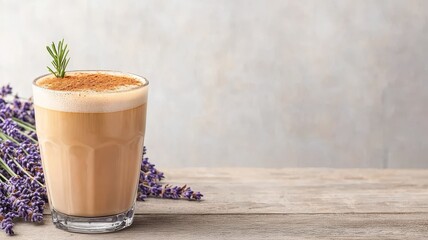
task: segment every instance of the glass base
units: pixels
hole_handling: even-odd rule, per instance
[[[123,229],[131,225],[133,221],[134,215],[134,206],[132,206],[130,210],[126,211],[126,212],[115,215],[100,217],[84,217],[72,216],[64,214],[59,212],[54,209],[51,210],[52,214],[52,219],[55,226],[60,229],[71,232],[80,233],[105,233],[118,231]]]

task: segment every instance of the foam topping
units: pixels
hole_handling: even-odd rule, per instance
[[[148,81],[143,78],[132,74],[108,71],[77,71],[75,72],[67,72],[66,77],[62,78],[57,78],[51,74],[36,79],[33,84],[33,95],[35,105],[49,109],[68,112],[111,112],[124,110],[134,108],[147,102]]]

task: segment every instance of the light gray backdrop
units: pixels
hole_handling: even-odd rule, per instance
[[[34,1],[0,0],[0,83],[10,82],[22,96],[31,96],[30,82],[37,76],[45,73],[50,60],[44,46],[51,41],[65,38],[71,49],[70,69],[112,69],[142,74],[150,80],[150,92],[146,143],[152,160],[163,167],[205,166],[212,167],[233,166],[266,167],[428,167],[428,1],[358,0],[268,1],[258,0],[116,1],[112,0]]]

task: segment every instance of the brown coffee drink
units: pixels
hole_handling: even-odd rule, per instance
[[[36,118],[36,126],[41,150],[41,154],[51,210],[60,216],[58,222],[64,229],[64,222],[80,219],[84,223],[86,218],[99,218],[111,216],[126,216],[132,213],[135,202],[141,163],[145,129],[147,102],[147,81],[143,78],[134,75],[107,71],[82,71],[68,73],[65,78],[57,78],[51,74],[35,80],[33,87]],[[128,217],[124,223],[130,225],[133,219]],[[70,217],[61,223],[60,219]]]

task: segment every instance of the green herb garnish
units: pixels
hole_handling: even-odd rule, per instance
[[[67,43],[64,47],[64,39],[62,39],[62,40],[58,42],[58,46],[56,47],[54,42],[52,42],[51,46],[46,46],[47,50],[52,57],[52,59],[53,57],[52,64],[56,70],[57,71],[53,71],[48,65],[48,70],[58,78],[64,78],[66,68],[69,62],[70,58],[67,59],[67,54],[68,56],[69,51],[67,48]]]

